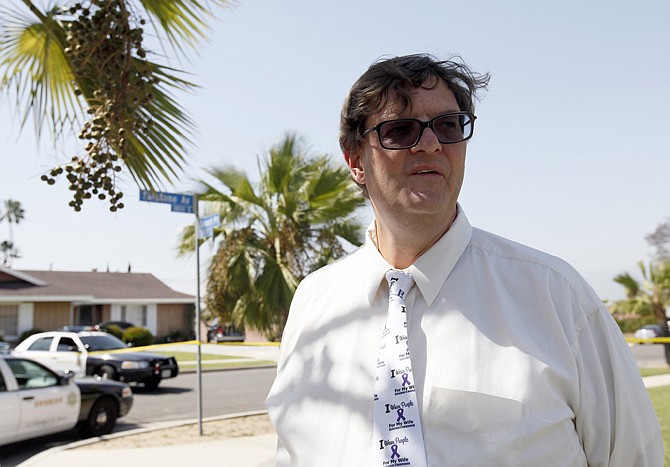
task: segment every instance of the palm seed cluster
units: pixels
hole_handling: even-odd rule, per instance
[[[87,107],[87,119],[78,136],[86,144],[82,155],[74,155],[69,163],[52,169],[48,175],[43,175],[41,179],[52,185],[64,172],[74,196],[68,204],[79,212],[84,201],[95,196],[101,200],[108,200],[111,212],[123,208],[122,198],[123,194],[117,187],[117,177],[128,157],[130,139],[150,131],[152,123],[146,108],[151,103],[154,87],[158,82],[145,58],[147,53],[142,47],[144,20],[128,9],[130,4],[124,0],[92,0],[75,4],[67,11],[69,20],[65,21],[67,46],[64,50],[77,77],[75,93],[85,99]]]

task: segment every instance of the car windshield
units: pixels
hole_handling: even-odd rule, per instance
[[[82,336],[81,340],[88,351],[93,351],[112,350],[126,348],[128,347],[123,341],[112,335],[102,335],[98,336]]]

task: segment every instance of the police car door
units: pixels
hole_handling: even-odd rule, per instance
[[[19,399],[16,391],[10,391],[8,385],[11,384],[6,381],[12,379],[8,367],[4,365],[4,361],[0,360],[0,445],[12,442],[15,438],[20,417],[19,404]],[[4,372],[8,373],[5,376]]]
[[[17,432],[17,439],[25,439],[71,429],[77,424],[81,400],[79,388],[71,381],[67,384],[62,384],[57,374],[34,361],[16,358],[6,360],[18,383],[18,392],[21,417]]]
[[[55,356],[54,369],[61,371],[69,371],[73,372],[78,376],[85,376],[85,367],[86,355],[82,346],[73,338],[64,336],[57,336],[52,346],[52,350]]]

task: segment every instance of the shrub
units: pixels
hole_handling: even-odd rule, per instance
[[[115,336],[116,337],[120,339],[123,339],[123,335],[124,331],[117,325],[106,325],[101,328],[101,330]]]
[[[21,342],[31,335],[43,332],[42,330],[38,329],[31,329],[23,332],[19,337],[17,341],[17,344]]]
[[[159,343],[167,343],[182,342],[195,339],[194,332],[191,330],[186,331],[182,330],[171,330],[169,334],[163,336],[159,339]]]
[[[135,347],[140,346],[144,346],[153,344],[154,337],[151,332],[147,329],[142,327],[130,327],[123,332],[122,339],[125,343],[130,344]]]

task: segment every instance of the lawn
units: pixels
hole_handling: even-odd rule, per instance
[[[662,429],[665,453],[665,465],[670,467],[670,386],[664,386],[660,387],[647,389],[649,393]]]
[[[259,360],[243,357],[206,353],[201,353],[201,369],[214,370],[230,368],[236,368],[252,366],[256,366],[275,365],[274,361]],[[167,356],[172,356],[176,358],[179,365],[180,370],[185,371],[196,370],[196,354],[193,352],[153,352]]]
[[[670,373],[670,368],[643,368],[639,371],[641,372],[641,376],[644,377]]]

